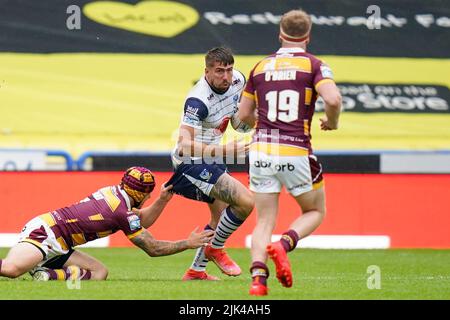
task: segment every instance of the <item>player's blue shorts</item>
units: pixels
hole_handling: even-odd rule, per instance
[[[209,196],[211,190],[221,175],[227,172],[226,164],[188,164],[182,163],[176,168],[174,173],[166,185],[173,185],[172,191],[187,198],[208,203],[213,203],[215,199]]]

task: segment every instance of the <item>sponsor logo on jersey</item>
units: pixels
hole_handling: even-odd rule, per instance
[[[200,110],[196,107],[192,107],[188,105],[186,109],[186,113],[188,113],[194,115],[198,115],[198,110]]]
[[[104,199],[104,197],[102,193],[98,191],[96,193],[95,191],[92,195],[92,196],[95,200],[99,200]],[[87,201],[91,199],[87,198],[88,199]]]
[[[183,122],[187,124],[194,125],[192,126],[196,126],[198,125],[198,121],[199,121],[198,117],[191,115],[185,115],[183,118]]]
[[[53,211],[52,214],[58,221],[62,221],[62,219],[58,212],[57,211]]]
[[[137,230],[141,228],[140,220],[138,216],[134,214],[127,217],[127,218],[130,228],[132,231]]]
[[[323,78],[329,78],[333,79],[334,78],[333,73],[331,69],[328,65],[324,64],[323,63],[320,67],[321,73]]]

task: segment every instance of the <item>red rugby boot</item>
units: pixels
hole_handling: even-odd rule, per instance
[[[205,257],[209,260],[214,262],[219,268],[222,272],[230,276],[237,276],[241,274],[241,269],[228,255],[223,248],[216,249],[209,246],[205,247]]]
[[[249,291],[249,294],[253,296],[265,296],[268,294],[268,290],[267,286],[263,285],[263,284],[256,280],[253,280]]]
[[[269,244],[266,249],[269,256],[273,261],[275,265],[276,269],[276,274],[277,278],[281,284],[285,287],[291,287],[293,282],[291,268],[289,260],[287,254],[282,245],[280,241]]]
[[[196,280],[201,280],[216,281],[221,280],[217,277],[213,276],[206,273],[206,271],[197,271],[192,269],[188,269],[184,275],[182,279],[183,281]]]

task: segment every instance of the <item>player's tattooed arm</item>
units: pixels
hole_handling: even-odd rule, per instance
[[[170,255],[181,252],[187,249],[193,249],[205,245],[210,241],[213,236],[214,232],[210,231],[205,231],[198,233],[195,232],[196,230],[193,231],[188,239],[177,241],[163,241],[157,240],[145,229],[141,234],[131,239],[134,244],[146,252],[149,256],[153,257]]]

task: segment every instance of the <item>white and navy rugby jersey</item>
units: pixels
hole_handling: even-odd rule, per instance
[[[244,75],[237,70],[233,70],[232,82],[228,90],[222,94],[216,93],[211,87],[203,76],[190,91],[187,96],[185,101],[184,110],[181,121],[182,125],[193,127],[197,129],[194,138],[195,141],[207,144],[219,144],[224,133],[232,116],[237,112],[239,100],[246,81]]]

